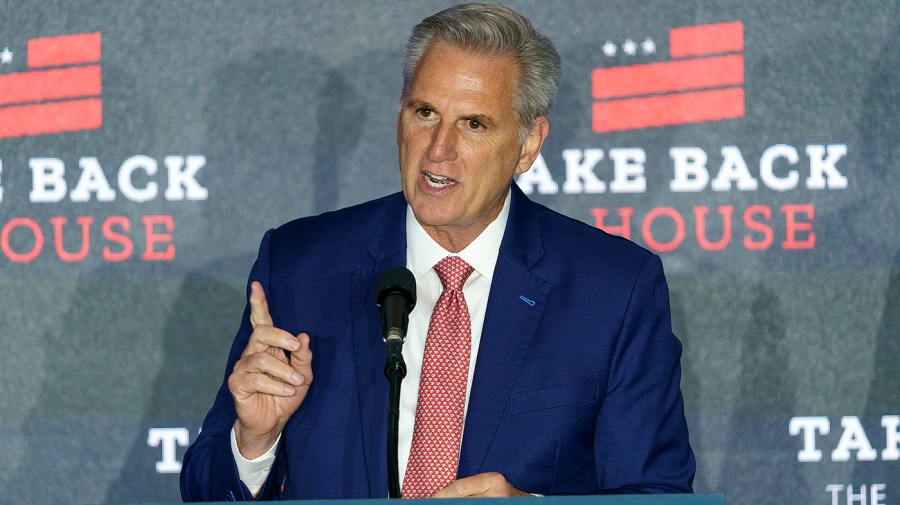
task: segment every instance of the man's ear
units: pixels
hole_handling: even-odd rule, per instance
[[[541,147],[549,132],[549,122],[546,116],[539,116],[535,120],[532,128],[524,140],[518,165],[516,169],[516,174],[520,174],[529,170],[540,152]]]

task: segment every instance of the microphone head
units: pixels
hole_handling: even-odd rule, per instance
[[[386,297],[392,294],[400,294],[405,299],[408,306],[407,311],[411,311],[415,306],[416,302],[416,283],[413,274],[406,268],[402,266],[391,266],[384,270],[380,275],[377,289],[376,302],[380,309]]]

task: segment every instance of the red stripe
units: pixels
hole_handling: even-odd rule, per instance
[[[675,28],[670,30],[670,57],[677,58],[724,53],[743,52],[743,23],[739,21]]]
[[[594,99],[603,99],[645,95],[706,88],[730,86],[742,84],[744,80],[744,64],[742,55],[728,55],[713,57],[607,68],[600,68],[592,70],[592,91]]]
[[[33,71],[0,75],[0,105],[17,104],[21,103],[100,95],[102,90],[102,72],[100,66],[92,66]]]
[[[744,88],[727,88],[714,90],[599,102],[593,103],[593,131],[597,133],[711,121],[744,117]]]
[[[99,129],[102,125],[102,101],[98,98],[87,99],[0,108],[0,138],[25,136],[93,129]]]
[[[34,39],[29,40],[27,46],[27,63],[29,68],[36,68],[100,62],[101,58],[101,32],[86,33]]]

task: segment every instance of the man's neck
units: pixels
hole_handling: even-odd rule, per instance
[[[454,227],[444,227],[423,226],[423,228],[429,236],[443,248],[452,253],[458,253],[464,249],[470,244],[486,229],[487,224],[474,230],[470,228]]]
[[[449,225],[426,225],[419,221],[420,225],[431,238],[439,245],[451,253],[458,253],[466,248],[484,232],[504,211],[508,205],[511,198],[511,191],[509,191],[501,201],[495,212],[492,212],[490,216],[470,225],[463,226]]]
[[[466,245],[455,250],[451,249],[437,240],[417,221],[411,208],[407,206],[406,226],[407,236],[407,265],[417,276],[430,269],[435,263],[448,254],[458,254],[475,267],[482,274],[490,278],[493,270],[509,217],[509,210],[511,197],[508,193],[499,215],[474,239],[467,241]]]

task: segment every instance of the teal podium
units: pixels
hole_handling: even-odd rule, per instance
[[[725,505],[724,494],[643,494],[641,495],[608,495],[586,496],[553,496],[533,498],[483,498],[441,499],[438,503],[442,505]],[[382,499],[362,499],[358,500],[317,500],[276,502],[286,505],[401,505],[405,503],[431,501],[427,499],[414,500]],[[223,505],[227,502],[217,502]]]

